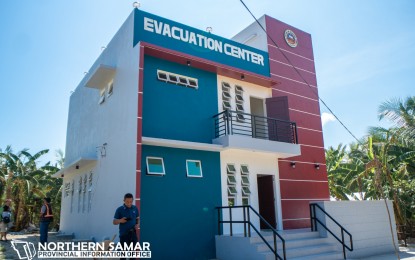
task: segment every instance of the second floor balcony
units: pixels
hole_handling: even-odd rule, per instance
[[[300,147],[298,144],[297,127],[295,122],[286,121],[273,118],[266,117],[235,111],[226,110],[214,116],[213,116],[215,136],[213,143],[222,145],[231,149],[239,149],[256,151],[269,152],[279,154],[279,158],[283,158],[300,155]]]

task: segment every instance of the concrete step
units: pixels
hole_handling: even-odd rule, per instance
[[[332,251],[323,253],[319,254],[316,254],[300,257],[291,258],[290,260],[339,260],[343,259],[343,253],[341,252],[335,251]]]
[[[301,229],[297,230],[279,231],[278,230],[278,234],[284,238],[286,240],[293,240],[309,238],[316,238],[320,237],[318,232],[311,232],[310,229]],[[270,231],[261,231],[261,235],[268,241],[268,240],[273,241],[273,233]],[[257,241],[261,240],[261,239],[258,234],[254,233],[251,233],[252,237],[251,238],[254,242]]]
[[[306,246],[310,246],[322,244],[330,242],[328,238],[322,238],[318,237],[316,238],[308,238],[292,240],[286,240],[286,250],[290,249],[299,248]],[[268,248],[268,247],[262,240],[260,241],[252,244],[257,246],[258,250],[259,251],[263,251],[262,248]],[[282,249],[282,242],[278,241],[280,242],[277,242],[277,248]],[[267,241],[273,248],[273,240],[267,240]]]
[[[305,246],[296,248],[286,249],[286,253],[287,259],[291,259],[297,257],[301,257],[319,254],[322,254],[330,252],[335,252],[336,248],[333,244],[325,243],[321,243],[323,244],[319,244],[310,246]],[[265,247],[261,247],[262,251],[257,251],[260,253],[264,253],[268,252],[269,254],[273,255],[270,249],[265,245]],[[283,254],[283,250],[278,248],[278,252],[281,257]]]

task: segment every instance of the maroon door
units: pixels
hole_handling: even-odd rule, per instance
[[[275,204],[273,175],[258,175],[257,179],[258,187],[259,212],[259,214],[274,228],[276,228]],[[261,220],[260,225],[260,229],[269,229],[269,227]]]
[[[285,122],[276,121],[276,120],[269,119],[267,123],[268,125],[268,132],[269,140],[292,143],[293,135],[290,124],[286,121],[290,121],[288,103],[288,96],[282,96],[280,97],[267,98],[266,101],[267,117],[275,119],[279,119]]]

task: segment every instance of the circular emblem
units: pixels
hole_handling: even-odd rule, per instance
[[[298,45],[298,41],[296,36],[293,31],[290,30],[286,30],[284,34],[286,43],[291,47],[293,47],[293,48],[297,46]]]

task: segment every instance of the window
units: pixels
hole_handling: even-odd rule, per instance
[[[187,81],[189,82],[189,86],[196,88],[198,88],[198,85],[196,80],[190,79]]]
[[[244,121],[245,119],[245,118],[243,114],[237,114],[237,121]]]
[[[203,177],[202,174],[202,170],[201,161],[199,160],[186,160],[186,164],[187,176],[190,177]]]
[[[243,176],[241,177],[242,183],[242,185],[249,185],[250,183],[249,184],[249,180],[248,176]]]
[[[70,183],[68,182],[69,183],[65,183],[65,188],[64,191],[65,189],[64,196],[64,197],[68,197],[70,193]]]
[[[241,103],[243,103],[244,100],[242,95],[241,94],[237,94],[235,95],[236,101],[236,102]]]
[[[228,189],[228,194],[229,196],[233,196],[237,194],[237,190],[236,190],[235,186],[229,186]]]
[[[82,177],[81,175],[79,181],[78,185],[79,189],[78,187],[78,213],[80,213],[81,207],[81,202],[82,186]]]
[[[237,182],[236,179],[235,173],[236,175],[236,169],[234,164],[228,164],[226,165],[227,175],[227,182],[228,198],[228,202],[229,206],[234,206],[235,204],[235,196],[237,195],[236,182]]]
[[[244,113],[244,102],[243,93],[244,91],[242,87],[238,85],[235,85],[235,95],[236,111]],[[237,117],[237,121],[241,122],[245,121],[245,118],[243,114],[237,114],[236,119]]]
[[[242,197],[242,205],[247,206],[245,205],[249,205],[249,197]]]
[[[113,94],[113,90],[114,86],[113,80],[108,84],[108,88],[107,95],[108,97],[112,95]]]
[[[236,110],[240,112],[244,112],[244,108],[243,105],[239,104],[236,104]]]
[[[83,187],[82,192],[83,196],[82,211],[84,213],[86,209],[86,205],[87,201],[86,198],[87,182],[87,177],[85,174],[83,181]]]
[[[234,175],[228,175],[227,178],[228,184],[235,185],[236,183],[236,179]]]
[[[227,170],[228,174],[231,173],[235,174],[236,173],[236,169],[234,165],[235,164],[227,164]]]
[[[244,175],[249,174],[249,170],[248,165],[241,165],[241,174],[246,174]]]
[[[231,86],[230,85],[230,84],[226,82],[222,82],[222,90],[225,91],[230,91]]]
[[[105,89],[103,89],[100,94],[100,98],[98,103],[100,104],[104,103],[105,99]]]
[[[165,175],[165,171],[163,158],[152,157],[148,157],[146,158],[147,166],[147,174],[152,175]]]
[[[88,212],[90,212],[92,204],[92,192],[93,176],[93,172],[91,171],[89,175],[88,182]]]
[[[242,194],[246,196],[249,196],[251,193],[250,189],[248,189],[250,188],[246,186],[242,186]]]
[[[235,198],[233,197],[229,197],[228,200],[228,206],[232,207],[235,206]]]
[[[231,88],[230,84],[226,82],[222,82],[222,102],[223,110],[231,110],[231,97],[232,99],[230,92],[230,88]]]
[[[169,82],[173,83],[177,83],[178,81],[178,80],[177,76],[173,74],[169,74]]]
[[[229,92],[224,92],[226,91],[222,92],[223,99],[226,101],[230,101],[228,100],[232,97],[231,96]]]
[[[244,92],[243,88],[241,86],[237,85],[235,85],[235,92]]]
[[[194,78],[189,77],[173,73],[160,70],[157,70],[157,79],[164,82],[188,87],[196,89],[198,88],[198,80]]]
[[[183,77],[179,77],[179,84],[184,86],[188,85],[188,81],[187,78]]]
[[[167,78],[167,73],[163,71],[158,70],[157,72],[158,80],[165,81],[166,83],[168,79]]]
[[[73,201],[75,186],[75,182],[76,181],[72,180],[71,189],[71,194],[70,209],[70,213],[74,212],[73,211]]]
[[[229,101],[223,101],[223,110],[231,110],[231,105]]]

